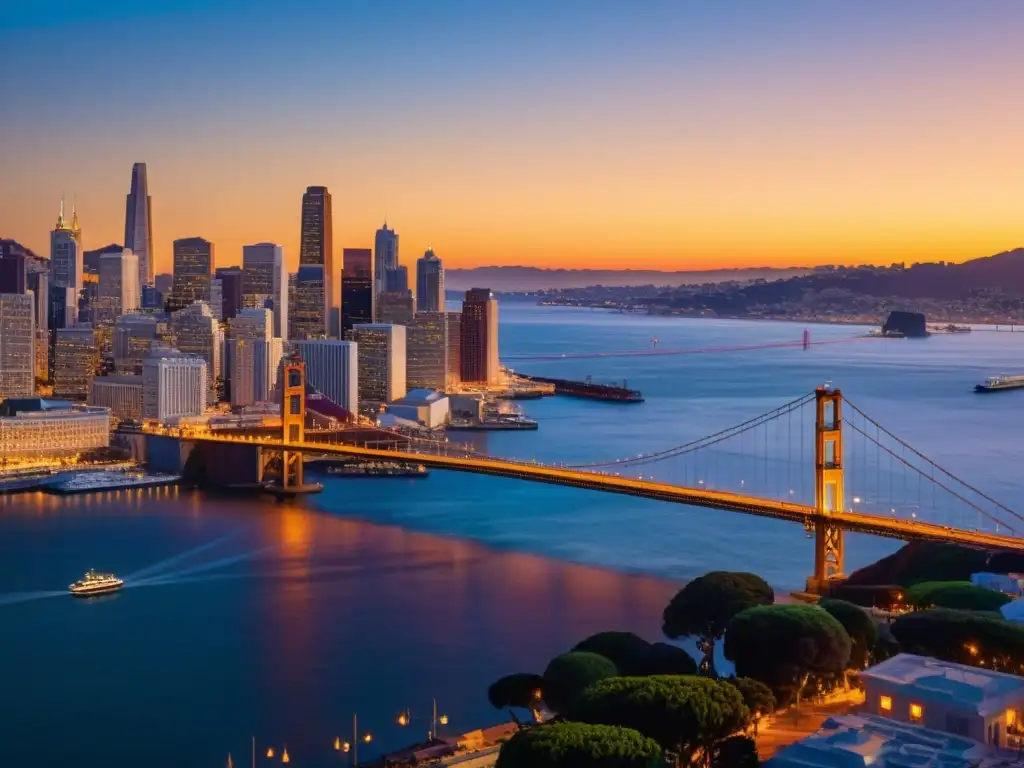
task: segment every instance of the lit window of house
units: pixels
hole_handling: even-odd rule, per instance
[[[910,717],[911,721],[916,722],[920,722],[923,717],[923,707],[919,704],[911,703],[910,706]]]
[[[879,703],[880,710],[884,712],[891,712],[892,708],[892,701],[891,697],[887,696],[881,696]]]
[[[1017,715],[1016,711],[1012,709],[1007,709],[1005,716],[1005,722],[1008,727],[1015,725],[1017,719]]]

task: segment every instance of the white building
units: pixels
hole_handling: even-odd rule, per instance
[[[216,402],[216,381],[222,377],[222,363],[223,333],[208,304],[200,301],[194,303],[175,313],[172,317],[172,325],[178,348],[182,353],[198,355],[206,361],[208,374],[207,384],[208,392],[208,403],[212,405]]]
[[[34,297],[30,291],[24,294],[0,294],[0,400],[10,397],[29,397],[35,392],[35,350],[36,336],[35,332]]]
[[[933,658],[901,653],[860,673],[860,680],[865,684],[865,701],[861,712],[961,736],[992,746],[1006,746],[1012,741],[1015,747],[1024,707],[1024,678],[1017,676],[938,660]]]
[[[379,406],[404,396],[407,392],[406,375],[406,328],[400,325],[378,324],[355,324],[352,330],[352,337],[358,346],[359,403],[365,407]]]
[[[143,394],[142,417],[147,420],[154,420],[161,423],[172,423],[183,417],[201,416],[205,412],[208,388],[208,367],[205,360],[197,356],[187,355],[177,350],[165,348],[157,348],[144,360],[142,374]]]
[[[273,337],[288,339],[289,280],[284,257],[283,246],[271,243],[260,243],[252,245],[243,246],[243,306],[250,308],[265,308],[268,301],[273,313]]]
[[[388,405],[387,412],[399,418],[414,422],[430,429],[435,429],[443,426],[449,422],[450,418],[449,398],[436,391],[425,389],[415,389],[410,391],[403,397],[396,400]]]
[[[268,340],[257,340],[253,343],[254,365],[254,401],[259,402],[267,402],[271,400],[278,384],[281,367],[281,362],[284,352],[284,341],[280,338],[272,338]]]
[[[141,289],[139,283],[139,272],[138,257],[126,248],[118,252],[110,252],[102,254],[99,261],[99,279],[96,315],[97,322],[113,323],[119,316],[137,311],[141,304]]]
[[[0,461],[13,462],[68,457],[90,450],[109,447],[110,415],[106,408],[79,406],[66,401],[29,398],[22,400],[9,400],[0,405]]]
[[[336,340],[304,340],[294,342],[294,347],[306,365],[306,377],[307,383],[337,405],[352,413],[357,413],[359,405],[359,369],[358,346],[355,342]]]
[[[143,403],[143,377],[133,375],[118,375],[114,376],[97,377],[93,380],[89,400],[90,405],[108,408],[112,417],[121,421],[140,421],[142,417]]]

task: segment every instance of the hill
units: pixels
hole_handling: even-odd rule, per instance
[[[808,268],[759,268],[704,271],[689,271],[562,269],[549,269],[521,266],[486,266],[467,269],[447,269],[445,275],[447,289],[462,292],[473,287],[488,287],[497,292],[527,292],[576,288],[600,285],[611,287],[620,287],[640,285],[671,286],[694,285],[732,281],[748,281],[760,279],[775,280],[806,274],[812,270]]]

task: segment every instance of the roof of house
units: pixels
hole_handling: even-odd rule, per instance
[[[445,395],[434,390],[422,388],[411,390],[403,397],[393,401],[393,404],[406,405],[422,405],[436,402],[446,397]]]
[[[1024,678],[1013,675],[947,662],[932,658],[902,653],[861,672],[860,677],[867,681],[875,680],[906,689],[926,701],[939,702],[957,709],[968,709],[982,715],[1003,710],[1009,699],[1024,699]]]

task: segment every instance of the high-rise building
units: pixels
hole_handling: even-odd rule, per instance
[[[81,232],[77,220],[77,215],[73,213],[72,222],[67,222],[64,217],[64,202],[62,198],[59,213],[55,228],[51,233],[51,254],[50,263],[52,284],[80,291],[83,285],[83,251],[81,239]]]
[[[295,349],[306,365],[306,382],[337,405],[354,414],[358,412],[359,400],[359,365],[357,344],[349,341],[333,340],[310,340],[295,342]]]
[[[278,384],[284,350],[284,341],[280,338],[271,338],[267,340],[258,339],[253,342],[254,398],[256,402],[271,401]]]
[[[98,280],[99,278],[97,305],[95,309],[95,319],[97,323],[112,323],[122,315],[136,312],[141,306],[140,295],[138,257],[125,247],[119,252],[104,253],[100,259]]]
[[[86,274],[99,275],[100,260],[104,254],[111,253],[121,253],[126,247],[116,244],[109,244],[99,249],[84,251],[83,258],[83,269]]]
[[[152,220],[151,199],[148,192],[147,168],[145,163],[134,163],[132,171],[130,191],[127,196],[126,206],[124,246],[132,251],[138,257],[139,279],[140,286],[153,285],[155,260],[154,245],[152,230]]]
[[[463,382],[491,384],[498,384],[499,374],[498,337],[498,303],[489,289],[473,288],[465,293],[461,322],[461,378]]]
[[[408,269],[404,266],[400,265],[386,274],[385,284],[385,292],[403,293],[410,290],[408,278]]]
[[[420,389],[443,390],[447,388],[449,379],[448,364],[449,357],[447,317],[445,312],[432,311],[428,312],[417,312],[413,322],[407,329],[406,377],[408,390]]]
[[[24,253],[13,252],[5,257],[0,251],[0,293],[11,294],[24,294],[28,289],[28,260]]]
[[[182,417],[199,416],[205,412],[207,394],[210,388],[207,378],[207,362],[200,357],[184,354],[177,349],[155,346],[143,363],[142,383],[143,387],[143,399],[142,414],[144,419],[162,422],[172,422]]]
[[[273,337],[288,339],[289,309],[289,280],[282,246],[271,243],[260,243],[252,245],[243,246],[243,306],[249,308],[269,308],[273,310],[274,320]]]
[[[461,325],[462,315],[461,311],[446,311],[446,318],[448,349],[448,385],[450,389],[458,386],[461,382]]]
[[[96,309],[98,305],[99,293],[99,283],[97,275],[83,274],[83,286],[81,291],[74,296],[69,292],[67,296],[68,303],[77,303],[77,319],[74,324],[96,325]],[[75,309],[69,306],[69,312],[72,317],[76,315]]]
[[[110,376],[99,376],[93,379],[88,402],[89,405],[109,408],[112,417],[121,421],[140,421],[142,416],[143,392],[143,378],[139,375],[112,375]],[[134,277],[138,278],[137,270]]]
[[[61,328],[72,327],[76,324],[78,309],[77,297],[72,290],[61,286],[53,286],[48,289],[47,327],[52,331]]]
[[[376,316],[377,321],[381,323],[408,326],[412,325],[415,315],[415,301],[410,290],[384,292],[377,297]]]
[[[85,401],[89,395],[92,382],[99,371],[100,353],[94,328],[86,326],[71,328],[58,328],[55,332],[54,371],[53,384],[55,396],[71,399]]]
[[[378,295],[388,290],[388,274],[399,267],[399,237],[396,232],[388,227],[385,221],[381,229],[377,230],[375,237],[374,250],[374,268],[375,294]]]
[[[223,345],[223,333],[207,302],[196,302],[175,313],[172,317],[172,327],[177,343],[178,349],[183,353],[201,357],[207,365],[208,404],[212,405],[217,402],[217,384],[222,375],[221,357]]]
[[[355,324],[374,323],[374,297],[373,259],[371,249],[344,248],[343,255],[341,318],[341,336],[345,336]]]
[[[202,238],[193,237],[175,240],[173,244],[173,275],[172,298],[173,309],[180,309],[198,301],[211,302],[211,283],[214,273],[215,260],[213,243]]]
[[[228,378],[230,382],[230,401],[233,406],[249,405],[256,402],[256,362],[254,345],[256,341],[268,342],[272,338],[273,316],[271,309],[242,309],[229,323],[228,336]]]
[[[34,393],[35,355],[35,308],[32,293],[0,293],[0,401],[6,398],[29,397]]]
[[[142,286],[141,293],[141,307],[144,309],[151,309],[162,310],[164,307],[164,296],[153,286]]]
[[[36,313],[36,328],[48,330],[52,327],[49,323],[50,291],[50,277],[49,270],[36,263],[29,262],[27,289],[34,294],[34,301]],[[77,319],[77,300],[70,316],[73,324]]]
[[[331,196],[326,187],[307,187],[302,200],[301,233],[298,281],[295,306],[290,308],[291,315],[289,322],[291,336],[296,339],[310,339],[330,336],[332,332],[331,324],[332,310],[338,306],[339,298],[336,294],[334,274]]]
[[[173,288],[173,274],[162,273],[155,276],[154,285],[157,291],[165,297],[169,297],[171,295]]]
[[[221,280],[215,277],[210,280],[210,295],[208,303],[215,318],[220,323],[223,319],[223,288]]]
[[[155,342],[169,344],[172,340],[168,322],[152,315],[140,314],[128,314],[117,318],[114,326],[112,343],[113,359],[117,373],[137,375],[141,373],[142,363]]]
[[[377,324],[356,324],[351,334],[358,347],[358,389],[360,405],[365,408],[374,408],[400,398],[406,394],[406,329],[403,325]]]
[[[424,254],[417,262],[417,285],[416,290],[417,308],[418,312],[436,312],[445,310],[444,270],[442,261],[437,257],[431,247]]]
[[[237,312],[243,308],[243,288],[244,278],[242,268],[232,267],[218,268],[215,273],[216,278],[221,282],[222,305],[221,320],[228,320],[236,316]]]

